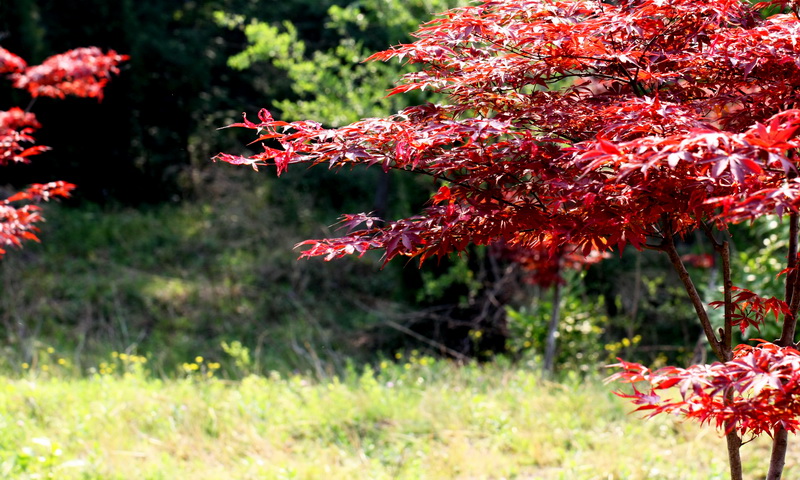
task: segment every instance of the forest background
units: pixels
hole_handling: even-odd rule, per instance
[[[343,371],[353,363],[375,363],[413,354],[486,360],[499,356],[537,368],[541,365],[554,293],[511,261],[483,248],[423,268],[397,261],[383,268],[377,255],[334,262],[296,261],[295,243],[332,234],[339,212],[373,211],[392,219],[417,211],[439,187],[432,179],[372,170],[341,172],[291,170],[278,181],[271,173],[256,175],[210,161],[218,151],[235,151],[242,142],[242,132],[217,129],[265,106],[285,121],[310,117],[332,126],[395,111],[410,103],[432,100],[420,94],[386,98],[385,93],[403,69],[399,64],[358,63],[370,53],[409,40],[408,34],[433,14],[459,4],[453,0],[296,0],[289,2],[226,0],[204,2],[5,0],[0,5],[0,44],[33,63],[70,48],[92,45],[130,55],[119,76],[108,85],[102,102],[38,99],[33,109],[44,126],[36,140],[55,149],[29,165],[3,168],[8,190],[36,181],[65,180],[79,185],[73,199],[46,207],[41,244],[29,244],[0,261],[0,333],[3,337],[0,370],[18,373],[47,363],[53,351],[69,359],[69,369],[80,374],[95,368],[113,352],[146,355],[153,371],[170,375],[201,354],[220,363],[222,377],[241,374],[242,351],[248,352],[248,372],[309,372],[321,377]],[[657,255],[630,249],[585,268],[562,272],[557,366],[562,375],[598,372],[618,355],[656,365],[704,361],[706,351],[693,312],[668,264]],[[786,226],[769,218],[752,229],[732,230],[734,252],[746,265],[733,283],[768,293],[781,291],[775,277],[785,249],[773,232]],[[706,239],[684,238],[680,247],[688,263],[704,273],[703,296],[713,301],[719,281]],[[26,105],[28,99],[5,83],[0,89],[4,105]],[[759,337],[777,338],[770,325]]]

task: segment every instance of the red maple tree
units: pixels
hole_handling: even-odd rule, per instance
[[[40,96],[63,98],[67,95],[102,99],[103,89],[113,73],[118,73],[118,65],[129,57],[111,51],[104,53],[96,47],[74,49],[48,58],[40,65],[30,66],[20,57],[0,47],[0,74],[6,75],[13,83],[13,87],[27,90],[33,98]],[[45,184],[35,184],[0,201],[0,258],[7,252],[1,247],[18,246],[25,240],[38,241],[36,223],[42,220],[39,207],[30,202],[45,201],[55,197],[66,197],[75,186],[62,180]],[[30,157],[49,150],[47,146],[35,145],[34,132],[41,127],[34,114],[13,106],[9,111],[0,111],[0,166],[16,163],[29,163]]]
[[[382,249],[386,261],[398,256],[426,259],[464,250],[467,245],[500,242],[533,250],[550,241],[584,255],[632,246],[665,252],[679,275],[719,364],[651,372],[640,365],[623,362],[614,378],[633,383],[650,382],[650,388],[634,390],[631,399],[655,413],[676,412],[720,426],[726,434],[732,479],[742,479],[740,452],[743,435],[769,434],[774,440],[768,479],[780,479],[784,464],[788,431],[795,431],[800,413],[791,399],[800,392],[797,352],[793,349],[800,292],[797,257],[800,180],[797,173],[800,118],[800,24],[796,3],[776,0],[755,5],[739,0],[486,0],[477,5],[448,11],[420,27],[415,41],[372,55],[371,60],[397,59],[422,66],[388,93],[392,95],[423,88],[445,94],[449,103],[413,106],[387,118],[370,118],[333,130],[313,121],[281,122],[262,109],[256,123],[248,120],[232,125],[256,130],[264,151],[248,156],[219,154],[216,159],[243,166],[276,165],[278,174],[297,163],[339,168],[356,164],[416,172],[445,183],[419,215],[379,224],[366,214],[347,215],[344,223],[353,229],[342,238],[305,241],[302,257],[321,256],[330,259]],[[770,214],[788,215],[791,233],[787,262],[785,299],[767,299],[733,286],[726,225]],[[724,325],[716,330],[676,247],[675,238],[700,229],[711,241],[723,275],[722,299],[711,306],[724,309]],[[733,329],[760,325],[770,314],[782,321],[781,339],[754,347],[734,347]],[[654,390],[679,386],[682,400],[662,400]]]

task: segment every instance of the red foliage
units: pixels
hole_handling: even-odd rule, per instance
[[[38,231],[34,224],[42,220],[39,206],[28,204],[18,208],[11,205],[11,203],[24,200],[33,201],[45,201],[55,197],[68,197],[70,192],[76,187],[69,183],[59,181],[46,184],[35,184],[23,191],[19,192],[0,202],[0,246],[20,246],[23,240],[29,240],[40,241],[34,232]],[[0,247],[0,257],[7,251]]]
[[[399,59],[424,65],[390,93],[426,89],[448,94],[451,104],[412,106],[388,118],[367,119],[332,130],[311,121],[283,123],[262,110],[257,124],[248,120],[234,125],[257,130],[265,151],[251,156],[217,155],[216,160],[253,166],[276,164],[279,173],[295,163],[325,164],[332,168],[358,164],[424,172],[449,184],[420,215],[349,233],[343,238],[304,242],[303,256],[322,255],[329,259],[370,249],[383,249],[387,260],[398,255],[417,256],[422,260],[462,249],[469,243],[486,244],[501,240],[509,244],[534,245],[553,237],[586,253],[631,245],[639,249],[659,234],[665,215],[675,233],[686,233],[707,220],[721,225],[773,212],[796,211],[800,200],[800,181],[793,177],[800,112],[794,108],[800,85],[800,28],[794,16],[776,15],[763,20],[750,4],[728,0],[628,1],[613,5],[599,2],[492,1],[447,12],[415,33],[418,41],[372,55],[371,60]]]
[[[46,96],[61,98],[68,95],[101,99],[103,88],[113,73],[118,73],[118,64],[129,57],[112,52],[104,53],[95,47],[75,49],[49,58],[40,65],[29,67],[23,59],[0,47],[0,74],[5,74],[12,80],[15,87],[27,89],[33,97]],[[36,184],[0,202],[0,246],[19,246],[23,240],[37,240],[35,223],[42,220],[37,206],[27,204],[16,208],[12,203],[23,201],[36,202],[58,197],[67,197],[75,185],[61,181],[44,184]],[[13,106],[9,111],[0,111],[0,166],[12,163],[28,163],[31,157],[50,149],[46,146],[34,145],[33,133],[41,127],[34,114]],[[0,248],[0,257],[6,252]]]
[[[29,161],[28,157],[46,151],[49,147],[39,146],[24,147],[23,143],[31,143],[35,140],[32,136],[35,130],[41,127],[33,114],[25,112],[16,106],[7,111],[0,111],[0,165],[5,165],[11,163],[22,162],[26,163]]]
[[[549,288],[557,283],[564,284],[563,271],[568,270],[581,270],[606,258],[608,254],[595,251],[586,256],[571,246],[565,246],[553,241],[545,241],[532,246],[518,245],[510,245],[501,241],[493,243],[490,247],[493,254],[499,258],[510,260],[519,265],[523,273],[523,280],[527,283],[545,288]]]
[[[737,292],[732,299],[732,303],[733,311],[731,315],[731,324],[739,326],[742,334],[744,334],[748,326],[752,326],[759,330],[761,325],[766,321],[767,315],[771,313],[777,322],[780,316],[791,314],[789,306],[783,301],[773,297],[767,298],[760,297],[752,291],[734,286],[732,290]],[[726,302],[716,301],[708,304],[714,308],[723,307]]]
[[[800,352],[790,347],[781,348],[771,343],[764,342],[755,347],[740,345],[735,352],[734,359],[730,362],[707,365],[695,365],[688,368],[666,367],[653,371],[639,364],[623,361],[611,367],[622,368],[621,372],[616,373],[608,379],[632,384],[632,394],[616,393],[621,397],[629,399],[639,407],[635,410],[648,412],[648,417],[663,413],[677,413],[700,422],[712,424],[721,429],[733,429],[742,434],[758,435],[765,433],[772,436],[779,427],[791,432],[800,431]],[[658,392],[675,387],[681,395],[663,396]],[[725,400],[730,391],[733,399]]]
[[[20,73],[27,67],[27,63],[21,58],[5,49],[0,46],[0,74]]]
[[[118,64],[128,59],[127,55],[120,55],[112,50],[106,53],[95,47],[88,47],[71,50],[48,58],[40,65],[27,68],[23,71],[13,74],[9,77],[14,81],[14,87],[28,90],[33,97],[42,96],[63,98],[67,95],[102,99],[103,89],[112,75],[119,72]]]

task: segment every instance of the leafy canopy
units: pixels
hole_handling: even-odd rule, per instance
[[[399,255],[426,258],[464,249],[468,243],[486,244],[498,239],[530,247],[553,237],[578,246],[585,253],[630,245],[641,249],[650,238],[691,231],[705,221],[720,223],[795,209],[799,192],[791,152],[799,144],[794,135],[800,118],[794,104],[799,81],[795,59],[799,24],[793,15],[775,15],[764,20],[750,4],[718,0],[638,1],[610,5],[593,1],[530,1],[487,1],[480,5],[451,10],[416,31],[416,41],[372,55],[371,60],[399,59],[424,66],[421,71],[408,74],[388,95],[421,89],[447,94],[450,102],[409,107],[388,118],[371,118],[330,130],[313,121],[281,122],[262,110],[258,122],[245,121],[235,125],[258,130],[264,151],[250,156],[219,154],[216,159],[255,167],[274,163],[280,175],[291,163],[326,164],[331,168],[360,164],[415,171],[446,182],[421,215],[357,230],[342,238],[309,241],[304,256],[322,255],[329,259],[373,249],[384,250],[387,260]],[[356,227],[369,216],[350,215],[345,226]]]

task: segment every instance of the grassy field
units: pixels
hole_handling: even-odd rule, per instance
[[[392,359],[372,368],[322,380],[306,376],[252,375],[236,381],[218,378],[218,365],[200,357],[184,365],[179,379],[157,379],[148,371],[145,358],[118,354],[84,378],[58,373],[65,362],[56,361],[46,370],[29,366],[25,376],[0,379],[0,478],[115,479],[669,479],[725,479],[724,441],[712,430],[666,418],[643,421],[627,413],[631,407],[608,392],[612,389],[596,381],[567,380],[559,384],[544,381],[531,371],[505,365],[457,366],[425,357]],[[763,475],[769,439],[760,439],[744,447],[748,479]],[[797,449],[789,453],[788,479],[799,478]]]

